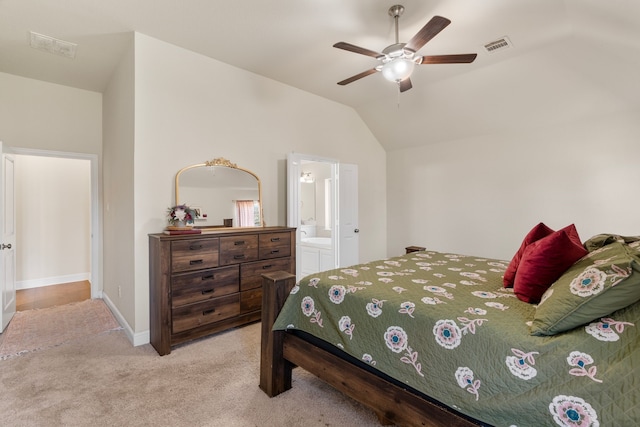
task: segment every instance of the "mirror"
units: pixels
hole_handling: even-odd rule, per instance
[[[193,225],[198,228],[245,227],[264,227],[264,222],[262,213],[261,190],[261,181],[253,172],[239,167],[235,164],[223,158],[217,158],[211,161],[185,167],[176,173],[175,184],[175,199],[176,205],[185,204],[196,211],[197,215]]]

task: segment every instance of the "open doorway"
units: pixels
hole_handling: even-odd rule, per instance
[[[295,153],[289,153],[288,158],[288,226],[297,228],[296,257],[296,271],[298,280],[306,275],[338,267],[338,253],[336,228],[337,208],[337,186],[336,177],[338,162],[334,160]]]
[[[287,222],[288,226],[297,228],[296,239],[296,272],[298,280],[307,275],[335,268],[357,264],[359,257],[359,245],[357,220],[358,212],[357,165],[340,164],[337,160],[290,152],[287,159]]]
[[[16,289],[34,291],[47,289],[47,295],[60,284],[82,283],[89,287],[89,296],[95,298],[100,297],[100,290],[97,278],[97,249],[95,239],[97,223],[97,156],[77,154],[14,149],[16,160],[16,229],[17,233],[16,250]]]

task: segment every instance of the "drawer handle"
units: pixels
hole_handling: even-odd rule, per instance
[[[275,254],[279,253],[279,249],[275,250],[273,250],[272,249],[271,254]]]
[[[210,289],[203,290],[200,292],[204,295],[213,293],[216,290],[214,288]]]
[[[204,310],[202,313],[203,317],[204,316],[211,314],[215,312],[215,308],[211,308],[213,309]]]
[[[261,268],[266,269],[268,269],[273,267],[273,265],[265,265]]]
[[[189,250],[198,250],[203,248],[204,247],[200,244],[194,244],[189,246]]]
[[[243,254],[241,255],[236,255],[235,254],[234,259],[244,259],[245,257],[245,255]]]
[[[214,279],[214,274],[209,274],[211,275],[202,276],[201,280],[210,280]]]
[[[276,238],[271,238],[271,242],[276,242],[280,240],[280,238],[278,237],[274,237]]]
[[[245,241],[236,241],[235,240],[234,245],[244,245],[245,243]]]
[[[203,262],[203,260],[201,259],[197,260],[192,260],[190,261],[190,265],[195,265],[202,264]]]

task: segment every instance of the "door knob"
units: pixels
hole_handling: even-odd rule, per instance
[[[0,250],[9,249],[11,249],[11,244],[6,244],[2,243],[0,246]]]
[[[357,229],[354,229],[354,233],[359,233],[359,229],[355,228]]]

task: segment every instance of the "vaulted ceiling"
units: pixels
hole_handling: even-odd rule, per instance
[[[395,42],[394,23],[387,11],[395,1],[349,0],[254,0],[232,1],[206,0],[0,0],[0,72],[8,73],[98,92],[103,91],[129,40],[133,30],[354,108],[387,150],[535,126],[549,125],[609,113],[640,107],[640,1],[629,0],[398,0],[406,9],[399,21],[399,40],[405,43],[436,14],[453,21],[418,52],[424,55],[478,53],[474,63],[419,65],[412,75],[413,89],[400,94],[397,86],[376,73],[342,87],[335,83],[377,65],[377,59],[331,47],[340,40],[378,52]],[[78,44],[75,60],[30,48],[30,31]],[[490,53],[483,46],[506,36],[512,46]]]

